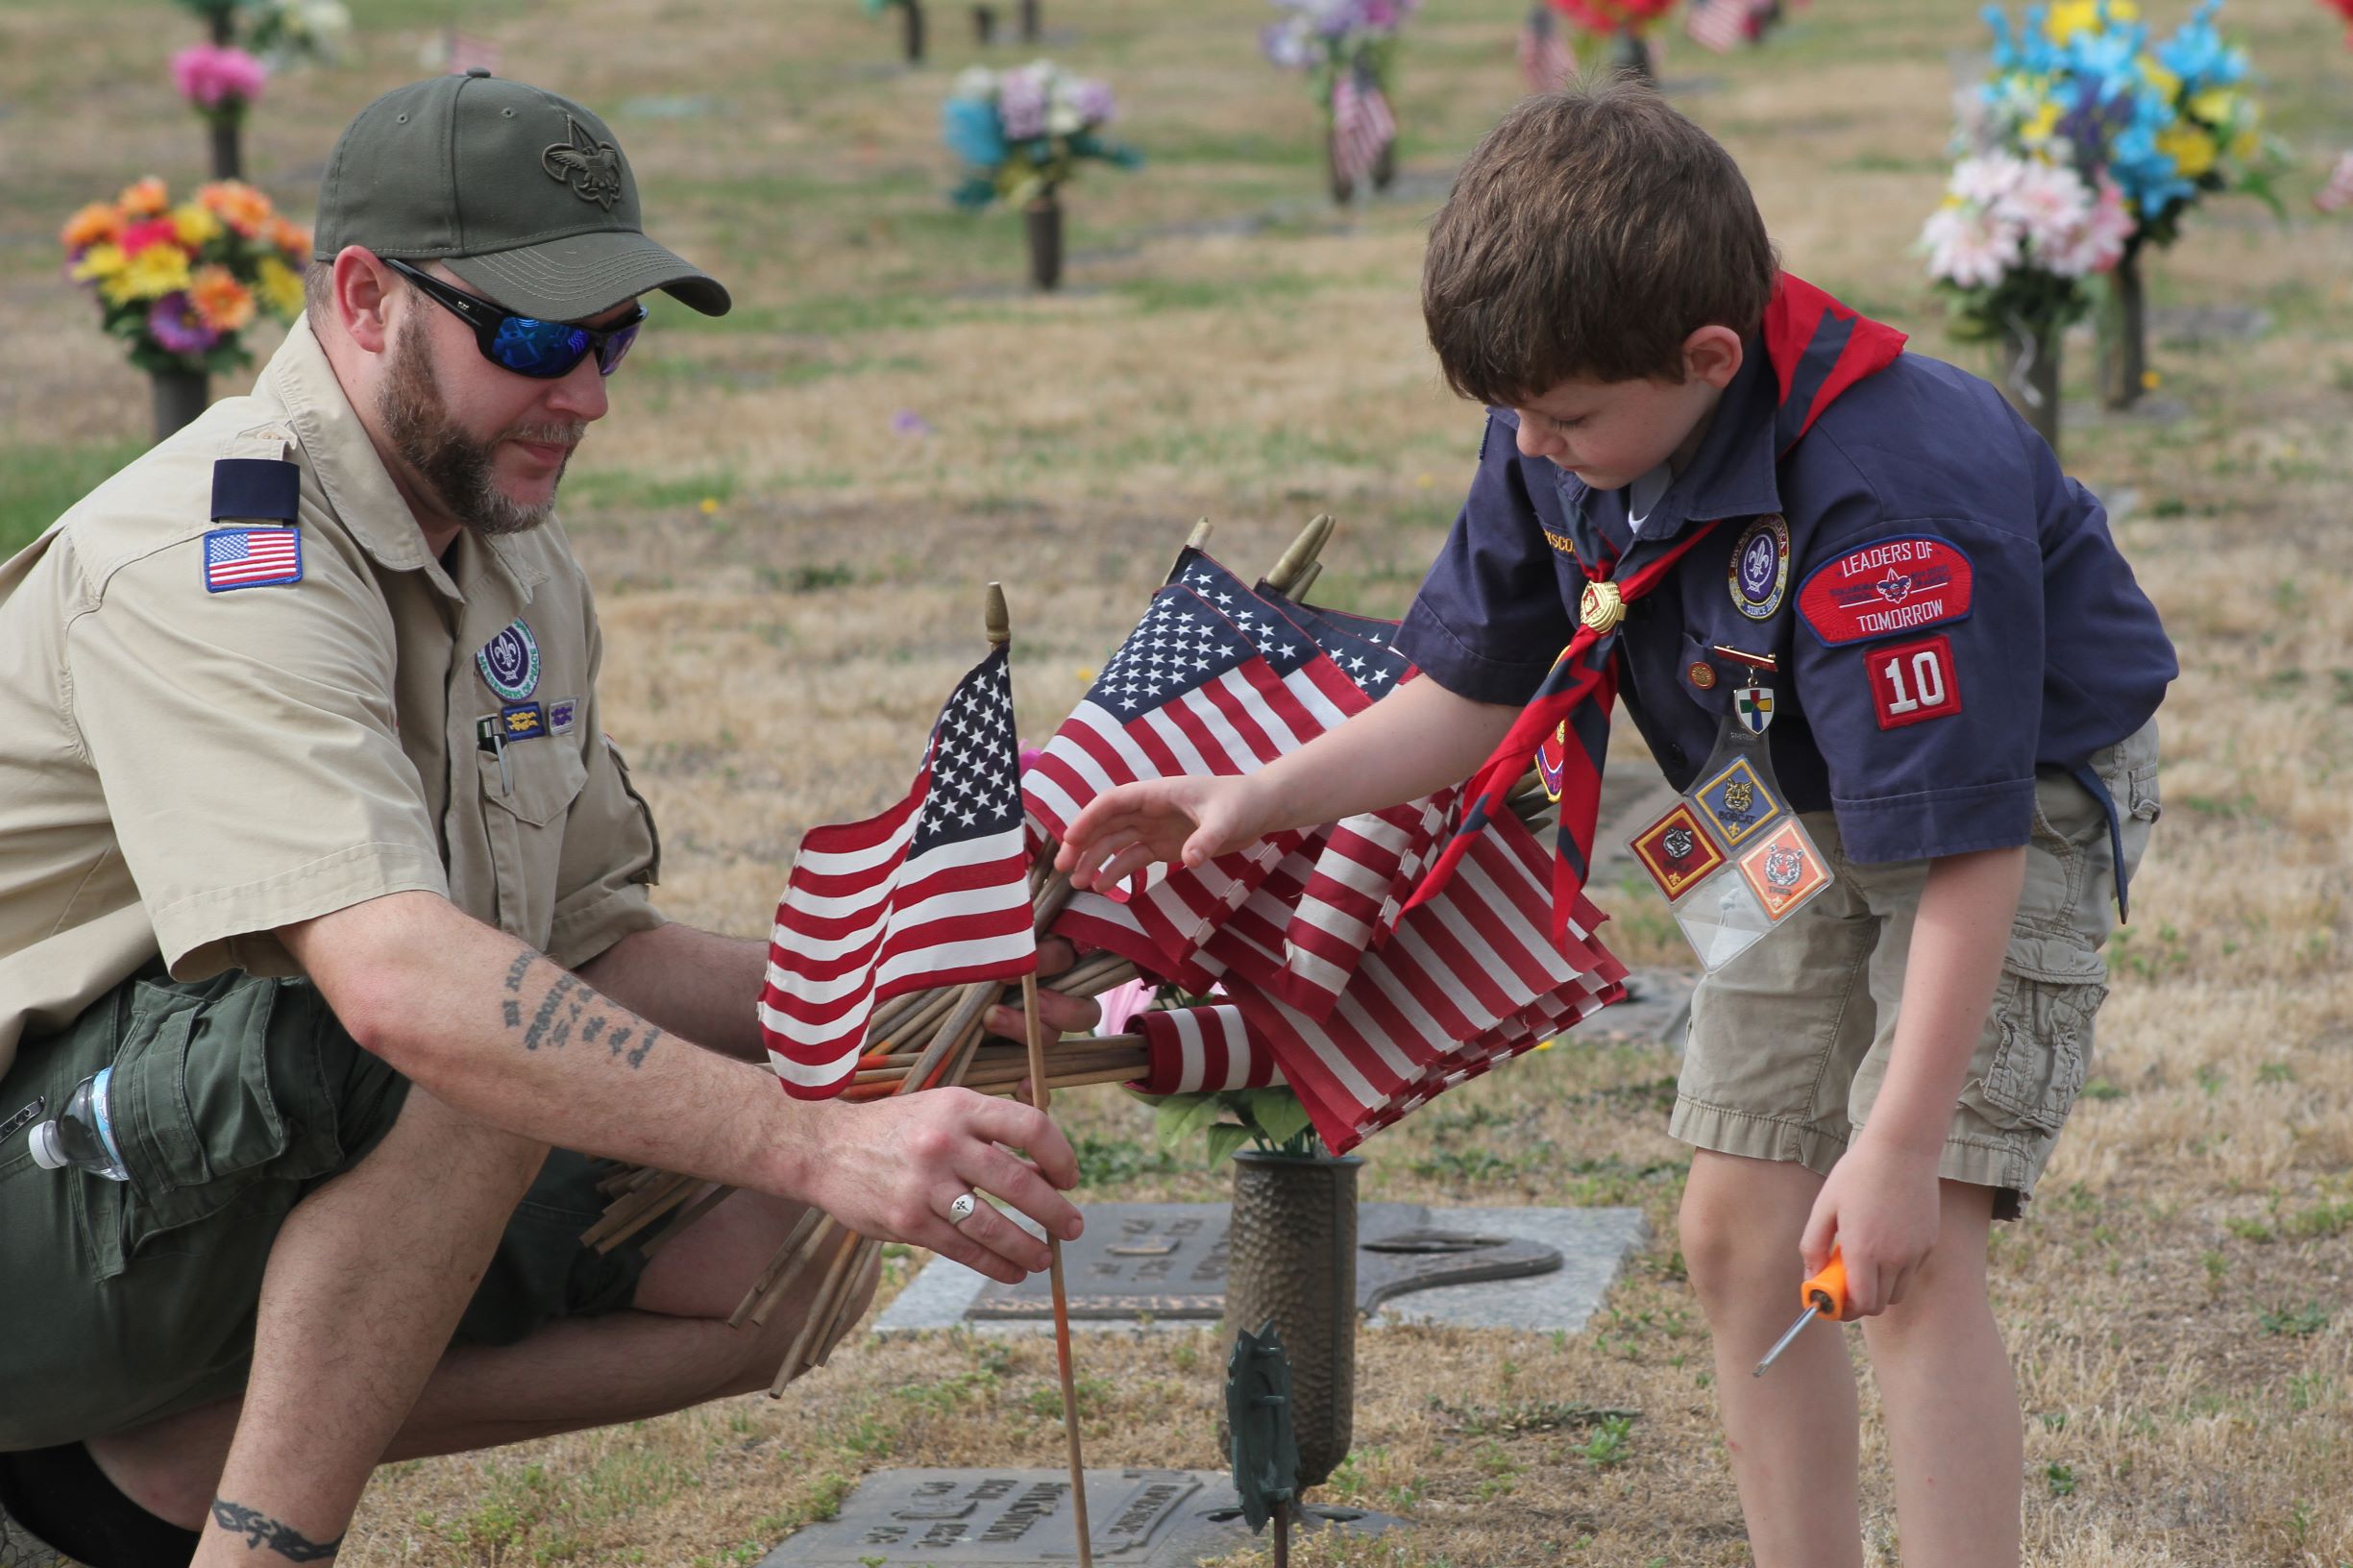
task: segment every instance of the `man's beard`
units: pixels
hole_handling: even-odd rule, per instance
[[[559,445],[570,451],[584,436],[585,421],[512,427],[489,442],[475,441],[449,417],[432,370],[422,320],[412,313],[398,332],[386,380],[379,394],[377,414],[396,454],[418,476],[439,504],[478,535],[508,535],[535,529],[553,514],[553,499],[527,506],[499,490],[492,479],[492,461],[498,444],[510,439]]]

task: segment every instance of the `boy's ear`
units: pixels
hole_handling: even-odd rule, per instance
[[[1708,325],[1696,330],[1686,337],[1683,346],[1683,362],[1686,379],[1699,379],[1721,390],[1727,386],[1744,363],[1744,349],[1740,335],[1729,328],[1719,325]]]

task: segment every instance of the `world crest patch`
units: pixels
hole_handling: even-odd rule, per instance
[[[475,656],[478,673],[492,691],[508,702],[527,701],[538,686],[541,671],[541,656],[535,640],[526,622],[519,617],[490,640]]]
[[[1784,516],[1775,513],[1756,517],[1739,535],[1729,562],[1728,578],[1731,600],[1741,614],[1753,621],[1770,620],[1784,601],[1790,571],[1790,534]]]

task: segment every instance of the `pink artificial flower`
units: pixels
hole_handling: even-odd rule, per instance
[[[258,99],[268,71],[258,59],[240,49],[207,42],[185,48],[173,55],[170,65],[179,90],[187,101],[207,110],[218,110],[226,103],[247,104]]]
[[[1129,1025],[1140,1016],[1150,1009],[1157,992],[1153,983],[1139,979],[1103,992],[1096,998],[1102,1013],[1098,1031],[1105,1035],[1130,1033]]]
[[[126,225],[117,241],[126,256],[135,255],[157,244],[179,244],[174,219],[167,215]]]
[[[2007,190],[1992,205],[1995,217],[2019,226],[2030,255],[2053,270],[2066,273],[2071,269],[2057,264],[2059,253],[2071,250],[2090,214],[2092,194],[2071,167],[2035,162],[2023,163]]]
[[[1945,206],[1930,215],[1923,231],[1922,242],[1928,252],[1931,275],[1964,288],[1996,286],[2020,259],[2020,235],[2015,226],[1996,221],[1991,213],[1967,205]]]

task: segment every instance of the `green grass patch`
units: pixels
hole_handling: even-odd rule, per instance
[[[145,442],[132,441],[78,446],[0,445],[0,556],[11,555],[36,537],[82,497],[148,449]]]

